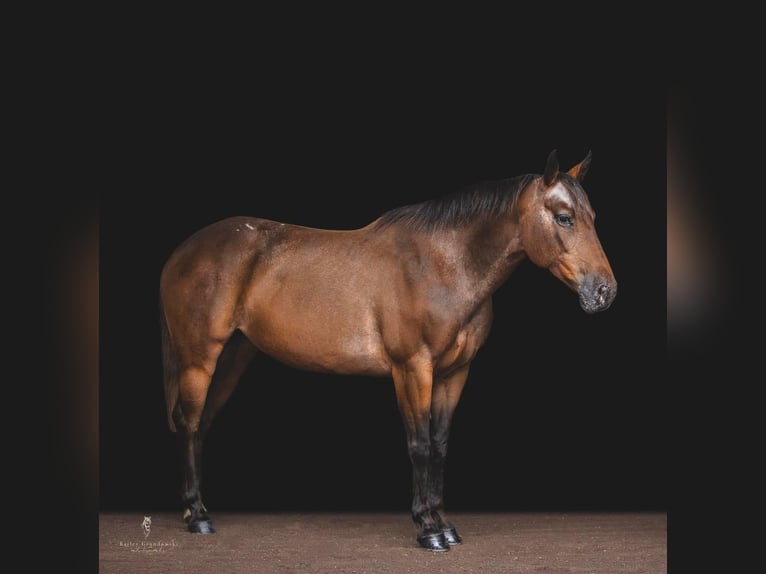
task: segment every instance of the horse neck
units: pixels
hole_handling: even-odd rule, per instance
[[[434,250],[442,253],[445,258],[453,262],[462,272],[463,277],[471,284],[471,288],[478,298],[485,298],[490,296],[501,286],[511,273],[526,256],[523,250],[517,224],[508,218],[499,218],[491,220],[478,221],[466,226],[435,233],[432,238]]]
[[[476,279],[481,286],[481,290],[490,295],[503,284],[511,273],[525,257],[517,224],[504,218],[499,218],[476,225],[472,233],[468,235],[465,245],[466,268]]]

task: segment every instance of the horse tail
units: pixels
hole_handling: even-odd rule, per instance
[[[173,415],[179,396],[179,379],[178,358],[174,347],[171,340],[163,305],[161,297],[160,299],[160,325],[162,344],[162,354],[164,387],[166,403],[168,424],[172,432],[176,432],[176,427]]]

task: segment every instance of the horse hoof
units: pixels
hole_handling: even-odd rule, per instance
[[[435,534],[427,534],[418,536],[417,540],[421,547],[436,552],[449,551],[449,545],[446,540],[444,534],[440,532]]]
[[[188,524],[188,528],[189,532],[193,533],[206,534],[210,534],[215,533],[215,531],[210,520],[200,520],[202,521],[191,522]]]
[[[444,538],[449,546],[457,545],[462,543],[462,538],[458,534],[455,528],[451,527],[442,531]]]

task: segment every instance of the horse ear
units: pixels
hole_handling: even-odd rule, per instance
[[[589,169],[592,157],[592,153],[593,152],[589,151],[585,158],[581,162],[570,169],[567,173],[572,177],[576,179],[581,183]]]
[[[557,150],[555,148],[548,156],[544,173],[543,178],[545,186],[550,186],[556,179],[558,175],[559,171],[559,166],[557,154]]]

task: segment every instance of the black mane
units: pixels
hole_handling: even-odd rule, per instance
[[[428,200],[421,203],[399,207],[384,213],[376,222],[376,227],[383,228],[395,223],[400,223],[415,231],[427,232],[461,225],[477,218],[489,219],[510,211],[515,203],[519,194],[536,175],[528,174],[512,178],[496,181],[482,182],[440,198]]]

